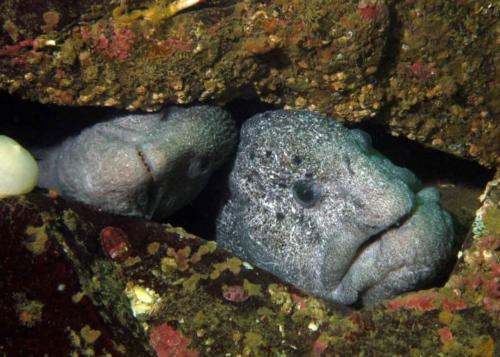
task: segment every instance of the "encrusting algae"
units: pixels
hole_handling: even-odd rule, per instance
[[[177,0],[167,5],[164,0],[154,2],[150,7],[143,10],[135,10],[130,13],[127,13],[127,7],[124,2],[114,9],[113,8],[112,14],[115,21],[120,24],[128,24],[136,20],[141,19],[154,25],[156,25],[165,20],[188,8],[204,3],[207,0]]]

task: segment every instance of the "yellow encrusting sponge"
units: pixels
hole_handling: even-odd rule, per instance
[[[37,183],[39,171],[37,163],[31,154],[17,142],[9,137],[0,134],[0,198],[12,195],[27,193],[33,189]]]

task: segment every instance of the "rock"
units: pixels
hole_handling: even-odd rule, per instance
[[[189,108],[170,108],[158,113],[148,114],[132,114],[118,117],[95,125],[82,131],[78,136],[67,139],[60,144],[37,152],[40,162],[40,179],[39,186],[59,191],[63,195],[94,206],[112,213],[160,219],[189,203],[204,187],[213,171],[219,167],[231,154],[235,145],[237,133],[235,125],[229,113],[219,107],[198,106]]]
[[[311,341],[303,341],[302,336],[308,331],[307,322],[288,327],[288,337],[283,337],[278,327],[284,316],[291,314],[296,299],[313,307],[310,314],[325,314],[329,309],[325,304],[218,248],[215,242],[205,241],[179,228],[126,216],[118,216],[96,211],[80,203],[42,193],[36,190],[27,195],[11,196],[0,200],[0,259],[1,277],[0,312],[5,319],[0,328],[0,349],[9,355],[74,355],[152,356],[166,350],[175,354],[197,351],[197,355],[220,356],[226,353],[242,354],[246,344],[232,340],[235,329],[243,332],[250,327],[253,332],[266,338],[283,340],[283,352],[307,354]],[[109,254],[117,251],[110,248],[112,237],[126,243],[127,256]],[[272,327],[257,322],[259,317],[272,320]],[[235,324],[222,323],[224,316],[235,319]],[[341,315],[349,310],[341,307],[337,312]],[[239,311],[245,311],[246,317],[240,318]]]
[[[269,1],[264,9],[258,2],[230,1],[223,5],[198,6],[166,19],[164,5],[142,0],[120,3],[85,0],[69,6],[66,0],[32,0],[28,9],[24,0],[0,1],[0,16],[3,29],[0,33],[0,89],[32,101],[75,106],[111,106],[120,108],[157,110],[164,105],[210,101],[223,104],[235,99],[252,97],[279,107],[286,106],[320,112],[350,122],[377,120],[394,135],[400,135],[457,156],[472,159],[491,168],[499,166],[498,83],[491,74],[495,67],[497,40],[495,7],[485,0],[461,3],[439,0],[415,8],[414,0],[394,1],[323,1],[296,0],[292,6],[284,6],[281,0]],[[58,24],[47,24],[48,15],[57,14]]]
[[[99,223],[99,212],[82,219],[81,213],[90,211],[78,204],[70,207],[60,198],[54,199],[36,192],[26,195],[18,195],[0,199],[0,262],[1,276],[0,313],[3,319],[0,329],[0,349],[7,355],[41,356],[46,355],[102,355],[125,356],[131,354],[139,356],[151,356],[151,349],[141,325],[135,320],[130,312],[129,302],[123,294],[126,282],[113,262],[99,266],[99,246],[97,242]]]
[[[226,249],[285,280],[317,295],[337,302],[350,304],[357,300],[357,294],[371,288],[366,300],[370,302],[402,292],[436,276],[440,262],[450,256],[453,234],[450,216],[440,208],[432,189],[423,189],[415,199],[415,193],[421,189],[421,183],[409,170],[396,166],[371,147],[369,137],[358,130],[351,131],[331,119],[312,113],[297,111],[273,111],[254,116],[243,125],[237,156],[230,178],[230,198],[222,210],[217,227],[217,241]],[[381,264],[379,281],[375,277],[363,286],[357,281],[378,269],[377,258],[363,266],[359,261],[359,249],[370,240],[365,254],[370,255],[375,248],[370,246],[380,233],[384,237],[395,237],[389,246],[383,245],[384,257],[392,258]],[[401,262],[408,271],[403,279],[383,279],[384,271],[400,268]],[[420,264],[431,263],[427,271],[419,275]],[[404,247],[400,240],[411,240],[412,245]],[[374,292],[382,286],[383,292]],[[418,257],[415,262],[407,258]]]
[[[216,247],[215,243],[196,238],[182,229],[130,217],[112,215],[92,210],[81,204],[35,191],[29,194],[0,199],[0,252],[1,283],[0,306],[3,322],[0,326],[0,349],[8,355],[127,355],[147,356],[166,349],[181,349],[188,354],[196,350],[199,356],[244,355],[285,355],[336,354],[353,356],[376,354],[424,355],[449,354],[450,350],[459,355],[494,356],[499,338],[498,314],[499,212],[500,182],[498,178],[490,183],[481,198],[483,206],[477,213],[474,234],[467,239],[454,272],[444,287],[410,293],[381,304],[374,304],[360,310],[338,307],[308,295]],[[113,259],[106,244],[99,241],[106,232],[125,234],[128,238],[129,257],[124,261]],[[236,291],[249,298],[236,301],[227,294]],[[411,321],[411,328],[404,327]]]

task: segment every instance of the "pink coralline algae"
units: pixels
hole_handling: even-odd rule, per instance
[[[101,245],[103,249],[109,256],[112,259],[119,262],[123,262],[130,254],[130,245],[128,241],[126,233],[122,229],[115,227],[104,227],[100,233],[100,237]]]
[[[80,29],[80,34],[82,38],[82,40],[86,41],[90,40],[92,36],[92,32],[91,31],[88,27],[82,26]]]
[[[408,68],[411,74],[416,77],[419,81],[424,82],[433,74],[433,68],[431,64],[423,63],[419,62],[415,62],[408,65]]]
[[[128,28],[113,26],[110,29],[102,24],[99,24],[91,29],[84,26],[80,28],[80,35],[84,41],[91,41],[95,47],[111,58],[114,59],[124,60],[128,58],[129,53],[137,38],[136,34]]]
[[[28,47],[34,47],[36,41],[32,40],[24,40],[12,45],[5,46],[1,48],[0,49],[0,56],[15,55],[22,49]]]
[[[173,328],[168,323],[164,323],[153,328],[149,334],[149,342],[156,352],[158,357],[198,357],[197,353],[187,348],[191,341],[189,338],[187,338]]]
[[[223,288],[223,290],[222,294],[224,298],[225,299],[232,302],[242,302],[246,301],[249,297],[248,293],[244,290],[243,286],[239,285],[233,285],[235,286],[230,286]]]
[[[441,342],[444,344],[450,343],[453,339],[453,336],[451,331],[449,327],[444,327],[437,330],[438,334],[440,337]]]
[[[109,53],[112,58],[123,60],[128,57],[130,48],[134,44],[136,36],[131,30],[127,29],[115,29],[114,34],[110,43],[109,49]]]
[[[443,308],[448,310],[452,309],[456,310],[466,308],[466,302],[481,301],[487,310],[494,313],[500,311],[500,303],[499,301],[500,293],[498,281],[500,277],[500,264],[498,261],[498,254],[496,254],[500,245],[500,238],[493,236],[487,236],[477,240],[472,250],[465,252],[465,259],[468,263],[467,270],[460,275],[453,275],[450,279],[450,287],[457,291],[462,299],[454,299],[453,302],[447,301],[443,301]]]
[[[412,293],[408,294],[408,295],[396,298],[387,302],[388,307],[393,310],[408,309],[420,311],[429,311],[439,309],[450,312],[458,311],[466,309],[467,307],[466,303],[458,296],[454,294],[444,294],[437,291],[426,291],[428,292]]]
[[[306,308],[307,307],[303,297],[295,293],[291,293],[291,296],[298,310],[305,310]]]
[[[436,309],[436,307],[433,302],[433,296],[421,295],[416,294],[412,295],[405,296],[391,300],[387,304],[389,308],[394,310],[407,309],[412,309],[422,311],[428,311]]]
[[[467,307],[464,301],[463,301],[458,298],[454,298],[456,299],[450,300],[446,299],[442,301],[442,306],[443,310],[450,312],[462,310],[466,308]]]
[[[172,50],[176,52],[190,52],[193,48],[193,44],[191,40],[187,40],[183,39],[185,32],[185,28],[181,25],[178,30],[176,37],[169,37],[164,40],[160,40],[155,42],[156,47],[164,52],[169,52]]]
[[[177,38],[167,38],[166,40],[161,43],[161,45],[166,47],[167,48],[173,49],[177,51],[182,51],[187,52],[192,50],[192,43],[189,41],[185,41],[181,39]]]
[[[361,1],[358,5],[358,14],[362,17],[366,19],[374,22],[378,21],[384,17],[387,13],[387,9],[384,5],[378,4],[369,0],[365,1]]]
[[[324,351],[328,348],[328,340],[322,335],[320,335],[315,341],[312,348],[311,355],[311,356],[315,357],[319,357],[323,355]]]

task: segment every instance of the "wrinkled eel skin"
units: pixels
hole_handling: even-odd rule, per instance
[[[59,191],[63,195],[99,208],[111,213],[161,219],[189,203],[205,186],[212,172],[228,159],[233,152],[237,141],[237,129],[229,113],[222,108],[207,106],[197,106],[188,108],[171,107],[157,113],[124,115],[95,125],[85,129],[78,135],[67,139],[57,146],[35,152],[39,159],[40,171],[39,186]]]
[[[414,289],[433,280],[452,254],[454,241],[453,225],[450,215],[439,206],[439,193],[433,188],[423,188],[418,178],[409,170],[397,166],[372,148],[369,135],[359,130],[349,130],[334,120],[314,113],[278,110],[255,115],[243,124],[236,159],[229,178],[230,195],[217,220],[217,242],[233,253],[297,286],[324,298],[343,304],[351,304],[358,301],[368,304]]]

